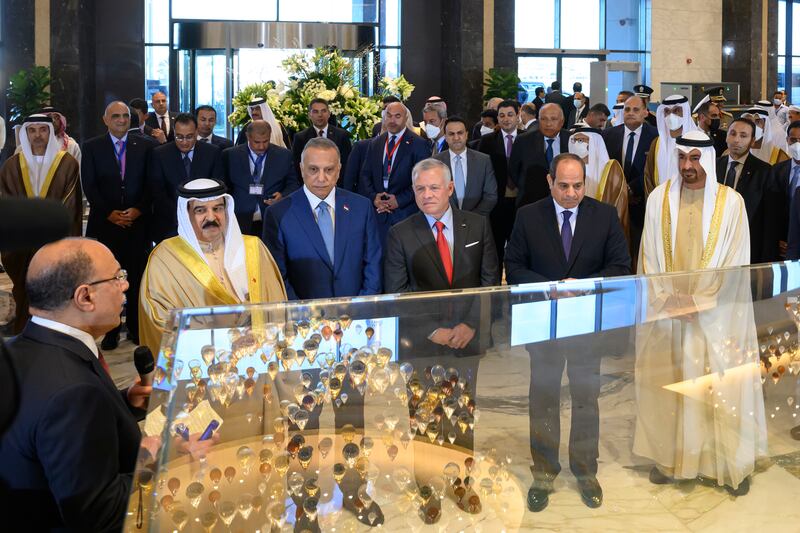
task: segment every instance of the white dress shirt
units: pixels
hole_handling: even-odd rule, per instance
[[[723,183],[735,189],[741,176],[745,162],[749,154],[749,152],[739,159],[735,159],[728,155],[728,159],[725,171],[725,175],[723,177]],[[735,176],[734,183],[732,184],[725,183],[730,166],[733,161],[739,162],[735,169]]]
[[[566,209],[559,204],[553,199],[556,211],[556,216],[560,234],[562,231],[562,227],[564,218],[562,213],[565,211],[569,211],[573,213],[569,221],[571,231],[574,237],[576,221],[578,213],[578,205],[574,208]]]
[[[326,125],[321,131],[322,131],[322,133],[321,137],[327,138],[328,136],[328,126]],[[320,131],[316,126],[312,126],[315,132],[316,136],[320,137],[319,136]]]
[[[438,221],[441,221],[444,225],[443,232],[448,245],[451,261],[452,263],[453,257],[454,236],[453,227],[453,214],[452,207],[448,205],[447,211],[443,214],[441,218],[437,219],[429,215],[425,214],[425,217],[429,226],[432,230],[434,241],[436,241],[438,234],[438,232],[434,224]]]
[[[468,171],[467,170],[467,148],[461,154],[457,154],[451,149],[449,149],[451,171],[452,175],[453,182],[455,185],[455,171],[456,157],[460,155],[461,157],[461,164],[463,171],[465,190],[466,188]]]
[[[157,114],[156,113],[157,118],[157,122],[163,122],[163,130],[166,136],[168,135],[171,129],[171,126],[169,112],[162,116]]]
[[[543,149],[546,154],[548,145],[547,140],[549,139],[553,139],[552,147],[553,155],[553,159],[560,154],[560,134],[558,134],[554,137],[548,137],[544,136],[544,142]]]
[[[94,338],[88,333],[63,323],[37,316],[32,316],[30,320],[37,325],[59,332],[74,338],[84,344],[94,355],[94,356],[99,358],[99,352]]]
[[[309,190],[305,184],[303,186],[303,190],[308,200],[316,223],[318,218],[317,207],[323,200],[318,197]],[[336,187],[333,187],[328,195],[324,200],[328,206],[333,228],[335,229],[335,195]]]
[[[629,140],[630,133],[633,131],[634,135],[633,153],[632,161],[635,156],[641,136],[643,125],[641,125],[635,130],[631,130],[626,126],[624,126],[624,133],[622,147],[622,158],[623,166],[626,159],[627,147]]]

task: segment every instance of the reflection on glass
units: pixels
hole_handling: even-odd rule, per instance
[[[528,92],[528,101],[532,100],[535,96],[535,87],[549,87],[551,83],[557,79],[557,57],[518,57],[518,75],[523,86]]]
[[[169,99],[169,46],[145,46],[145,92],[148,103],[152,100],[152,95],[156,92],[160,91],[166,93]]]
[[[210,54],[205,53],[197,55],[195,66],[195,86],[196,90],[195,99],[196,105],[211,105],[216,111],[216,124],[213,131],[215,135],[226,136],[226,126],[225,122],[226,112],[226,77],[227,73],[225,53],[223,52]]]

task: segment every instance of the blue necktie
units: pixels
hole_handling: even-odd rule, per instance
[[[629,135],[629,138],[626,151],[624,163],[624,173],[627,179],[630,179],[631,172],[632,166],[632,161],[634,156],[634,152],[635,132],[631,132]]]
[[[571,211],[566,210],[562,212],[563,218],[563,222],[561,230],[561,235],[562,243],[566,259],[569,260],[571,248],[572,237],[573,237],[570,223]]]
[[[185,176],[187,179],[191,177],[191,160],[188,155],[189,154],[184,154],[183,159],[183,163],[185,172]]]
[[[317,205],[317,222],[332,265],[333,264],[334,258],[334,234],[333,225],[327,203],[323,201]]]
[[[454,181],[457,204],[460,208],[462,207],[465,190],[465,180],[462,163],[461,162],[461,155],[457,155],[455,158],[455,162]]]
[[[549,167],[551,163],[554,156],[553,147],[553,145],[554,139],[546,139],[547,146],[545,155],[548,167]]]

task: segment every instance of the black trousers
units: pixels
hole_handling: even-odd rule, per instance
[[[576,477],[594,477],[597,472],[599,429],[598,399],[600,387],[600,357],[586,341],[580,342],[579,337],[574,340],[568,338],[552,342],[529,345],[531,377],[529,395],[530,442],[534,475],[545,475],[554,477],[560,472],[559,451],[561,430],[560,423],[560,403],[562,374],[566,365],[572,406],[569,449],[570,469]]]
[[[495,207],[490,214],[490,220],[493,236],[497,250],[498,259],[502,269],[503,263],[505,246],[510,237],[515,219],[516,215],[516,198],[501,197]]]

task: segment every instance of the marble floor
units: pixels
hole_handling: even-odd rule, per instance
[[[391,501],[382,502],[387,508],[387,522],[382,529],[395,530],[434,531],[643,532],[703,532],[800,531],[800,509],[790,503],[800,492],[800,443],[790,437],[789,430],[798,424],[797,407],[793,401],[800,389],[797,378],[792,374],[774,384],[770,379],[763,384],[767,418],[769,454],[757,464],[748,495],[736,498],[720,488],[693,481],[654,486],[648,479],[650,466],[631,452],[635,419],[635,396],[633,376],[633,358],[629,349],[626,355],[604,357],[601,368],[603,383],[600,396],[600,451],[598,479],[604,490],[604,503],[599,509],[589,509],[581,501],[574,478],[569,472],[567,446],[571,405],[567,388],[562,389],[561,413],[562,423],[561,456],[562,472],[555,481],[555,491],[550,497],[550,505],[541,513],[530,513],[519,501],[510,506],[500,503],[505,494],[489,497],[484,507],[487,516],[470,519],[452,505],[445,508],[452,514],[437,525],[426,526],[413,515],[390,510]],[[480,377],[475,393],[482,415],[475,427],[475,449],[483,453],[495,449],[511,458],[510,468],[515,498],[523,498],[531,481],[528,420],[529,356],[523,348],[505,346],[487,353],[481,358],[478,372]],[[133,344],[123,339],[118,349],[106,354],[116,385],[123,387],[131,383],[136,374],[132,360]],[[6,275],[0,277],[0,292],[9,289]]]

